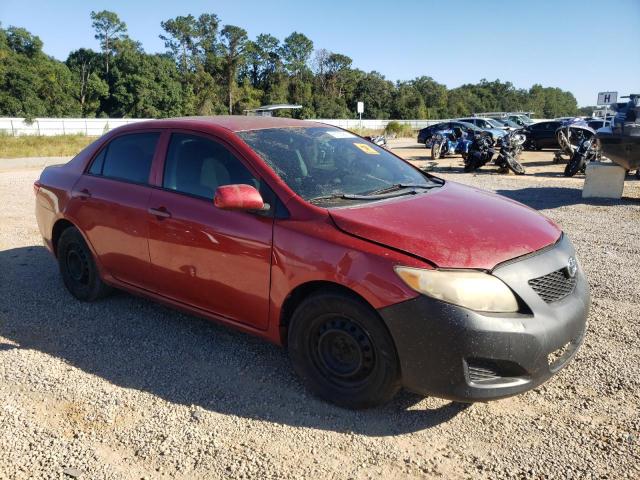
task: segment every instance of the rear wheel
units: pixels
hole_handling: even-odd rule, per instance
[[[82,301],[92,301],[103,297],[110,293],[112,289],[102,281],[91,252],[79,231],[74,227],[69,227],[61,235],[57,247],[57,254],[60,272],[65,286],[74,297]]]
[[[301,303],[294,313],[289,327],[288,344],[289,354],[296,372],[309,390],[325,400],[347,408],[366,408],[383,404],[390,400],[400,388],[400,370],[394,344],[387,330],[374,310],[359,299],[341,292],[328,292],[313,295]]]

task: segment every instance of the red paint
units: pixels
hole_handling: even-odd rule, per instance
[[[339,228],[354,235],[384,244],[431,261],[439,268],[467,268],[491,270],[499,263],[538,250],[554,243],[559,239],[561,231],[553,222],[535,211],[498,195],[448,181],[444,186],[412,197],[399,197],[389,201],[332,211],[331,215]]]
[[[354,291],[377,309],[417,296],[394,274],[393,267],[399,264],[423,268],[446,267],[489,269],[501,262],[542,248],[556,241],[561,232],[551,221],[532,210],[499,196],[451,183],[423,194],[330,211],[307,203],[295,194],[234,132],[259,128],[311,127],[323,124],[287,119],[241,116],[161,120],[137,123],[113,130],[84,150],[64,166],[46,168],[36,184],[36,218],[46,245],[53,250],[53,228],[62,219],[77,226],[91,248],[105,282],[189,312],[256,334],[277,343],[281,342],[281,311],[286,300],[296,288],[312,282],[332,282]],[[274,218],[259,211],[263,200],[255,189],[247,185],[219,187],[214,199],[196,198],[161,188],[165,157],[171,132],[199,133],[223,144],[258,178],[270,187],[289,213],[285,218]],[[104,144],[119,135],[146,131],[161,131],[147,185],[137,185],[85,174],[91,160]]]
[[[216,190],[214,198],[214,205],[220,209],[229,210],[261,210],[264,206],[264,202],[259,192],[253,186],[239,184],[241,185],[231,185],[221,186]]]

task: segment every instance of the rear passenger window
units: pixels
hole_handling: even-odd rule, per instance
[[[91,174],[138,183],[147,183],[156,146],[160,133],[154,132],[125,135],[114,139],[96,156],[89,170]]]
[[[165,163],[163,181],[163,187],[172,190],[212,200],[216,190],[220,186],[234,184],[245,184],[253,186],[260,191],[260,183],[236,157],[219,143],[198,136],[178,133],[172,134]]]

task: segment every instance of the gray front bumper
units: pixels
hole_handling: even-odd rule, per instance
[[[578,267],[574,291],[561,300],[547,303],[533,290],[528,281],[566,267],[568,258],[576,254],[568,238],[564,237],[552,247],[498,266],[492,273],[506,283],[522,301],[522,313],[508,314],[494,314],[477,312],[421,295],[414,299],[379,310],[395,341],[401,365],[403,386],[416,392],[461,401],[479,401],[507,397],[530,389],[544,382],[564,366],[573,356],[583,341],[590,302],[589,288],[582,270]]]

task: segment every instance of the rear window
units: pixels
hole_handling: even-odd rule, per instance
[[[89,169],[89,174],[137,183],[147,183],[156,146],[160,134],[156,132],[149,132],[145,133],[131,134],[118,137],[111,141],[94,159]]]

